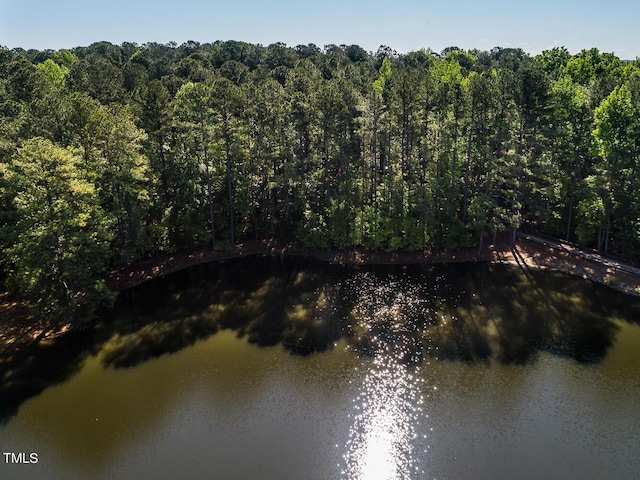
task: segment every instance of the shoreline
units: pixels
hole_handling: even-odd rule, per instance
[[[496,245],[489,245],[484,248],[482,254],[477,256],[477,247],[462,248],[443,251],[398,251],[394,252],[374,251],[365,251],[357,249],[341,250],[322,250],[292,245],[276,246],[268,241],[252,241],[237,245],[227,251],[212,251],[208,248],[200,247],[173,254],[165,254],[115,269],[107,274],[106,279],[108,286],[114,291],[124,291],[137,285],[199,264],[258,255],[305,257],[334,264],[351,265],[397,265],[488,262],[506,263],[515,259],[508,246],[506,239],[499,236]]]
[[[498,235],[496,243],[487,245],[478,257],[476,247],[434,252],[425,250],[420,252],[366,252],[355,249],[338,251],[320,250],[294,246],[275,246],[266,241],[256,241],[240,244],[227,251],[212,251],[208,248],[196,248],[173,254],[166,254],[135,263],[109,272],[105,278],[109,287],[119,293],[153,279],[201,264],[256,255],[290,256],[307,257],[334,264],[373,265],[395,265],[487,262],[512,265],[519,268],[547,268],[606,285],[625,294],[640,297],[640,269],[608,260],[594,253],[586,254],[583,250],[567,247],[562,242],[548,241],[525,235],[520,236],[514,249],[509,248],[507,235]],[[0,355],[15,353],[33,344],[55,338],[70,331],[69,325],[63,324],[40,325],[32,323],[29,318],[27,305],[4,290],[4,285],[0,284],[0,316],[8,320],[0,325]]]
[[[398,265],[489,262],[513,265],[522,268],[547,268],[603,284],[627,294],[640,297],[640,269],[626,265],[616,268],[604,257],[594,253],[586,254],[581,250],[568,248],[561,242],[551,242],[524,235],[519,237],[514,249],[509,248],[507,235],[498,235],[495,244],[486,245],[479,257],[476,247],[462,248],[444,251],[393,252],[352,250],[320,250],[290,245],[286,246],[275,246],[266,241],[255,241],[237,245],[228,251],[212,251],[207,248],[197,248],[170,255],[164,255],[113,270],[106,277],[107,283],[113,290],[121,292],[140,284],[177,271],[201,264],[256,255],[307,257],[334,264],[355,265]]]

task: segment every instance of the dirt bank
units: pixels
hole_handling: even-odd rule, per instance
[[[476,247],[434,252],[426,250],[419,252],[377,252],[354,250],[338,251],[317,250],[292,246],[279,247],[267,242],[250,242],[236,246],[228,251],[220,252],[202,248],[154,258],[111,272],[108,277],[108,284],[112,289],[121,291],[159,276],[202,263],[259,254],[270,255],[307,256],[334,263],[345,264],[412,264],[490,261],[500,263],[508,263],[524,266],[550,268],[611,286],[616,289],[632,295],[640,296],[640,271],[628,266],[624,269],[616,267],[607,259],[594,253],[587,255],[582,251],[557,241],[545,241],[536,237],[520,236],[515,249],[509,248],[507,235],[498,236],[495,244],[488,245],[478,257]]]

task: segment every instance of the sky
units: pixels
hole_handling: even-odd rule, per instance
[[[325,0],[321,2],[283,0],[230,0],[222,1],[188,0],[157,1],[110,0],[104,1],[0,0],[0,45],[12,48],[58,49],[85,46],[98,41],[146,43],[150,42],[167,43],[173,41],[179,44],[191,40],[203,43],[230,39],[265,45],[281,41],[290,46],[313,43],[320,47],[330,44],[356,44],[368,51],[376,51],[381,44],[403,53],[428,47],[437,52],[451,46],[489,50],[495,46],[520,48],[533,55],[557,46],[565,46],[572,54],[594,46],[603,52],[612,52],[622,59],[640,58],[640,0],[545,0],[525,2],[498,0],[475,1],[465,0],[386,0]]]

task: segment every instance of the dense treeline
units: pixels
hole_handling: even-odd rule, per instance
[[[637,260],[640,255],[640,186],[636,183],[640,144],[640,65],[594,49],[573,55],[559,47],[532,58],[519,49],[421,51],[399,54],[383,46],[374,55],[357,46],[262,46],[232,41],[211,44],[113,44],[102,42],[68,51],[0,50],[0,246],[9,284],[33,300],[34,313],[44,319],[62,316],[80,322],[114,298],[102,279],[105,270],[146,256],[206,244],[218,250],[248,239],[272,239],[320,248],[411,250],[482,246],[498,231],[514,232],[523,226]]]

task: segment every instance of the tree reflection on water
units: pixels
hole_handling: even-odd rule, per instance
[[[130,368],[155,357],[176,352],[223,329],[231,329],[258,346],[281,345],[294,355],[308,355],[329,349],[343,339],[360,355],[376,357],[383,353],[408,369],[421,365],[426,357],[450,361],[519,364],[534,362],[540,352],[550,352],[585,364],[602,361],[615,338],[618,320],[637,323],[640,316],[640,302],[608,288],[549,271],[528,271],[507,265],[469,264],[430,266],[373,266],[361,267],[330,265],[305,259],[254,257],[194,267],[140,286],[123,294],[114,309],[91,329],[38,345],[0,362],[0,416],[7,422],[22,402],[51,385],[68,379],[86,357],[100,352],[103,365],[114,368]]]

